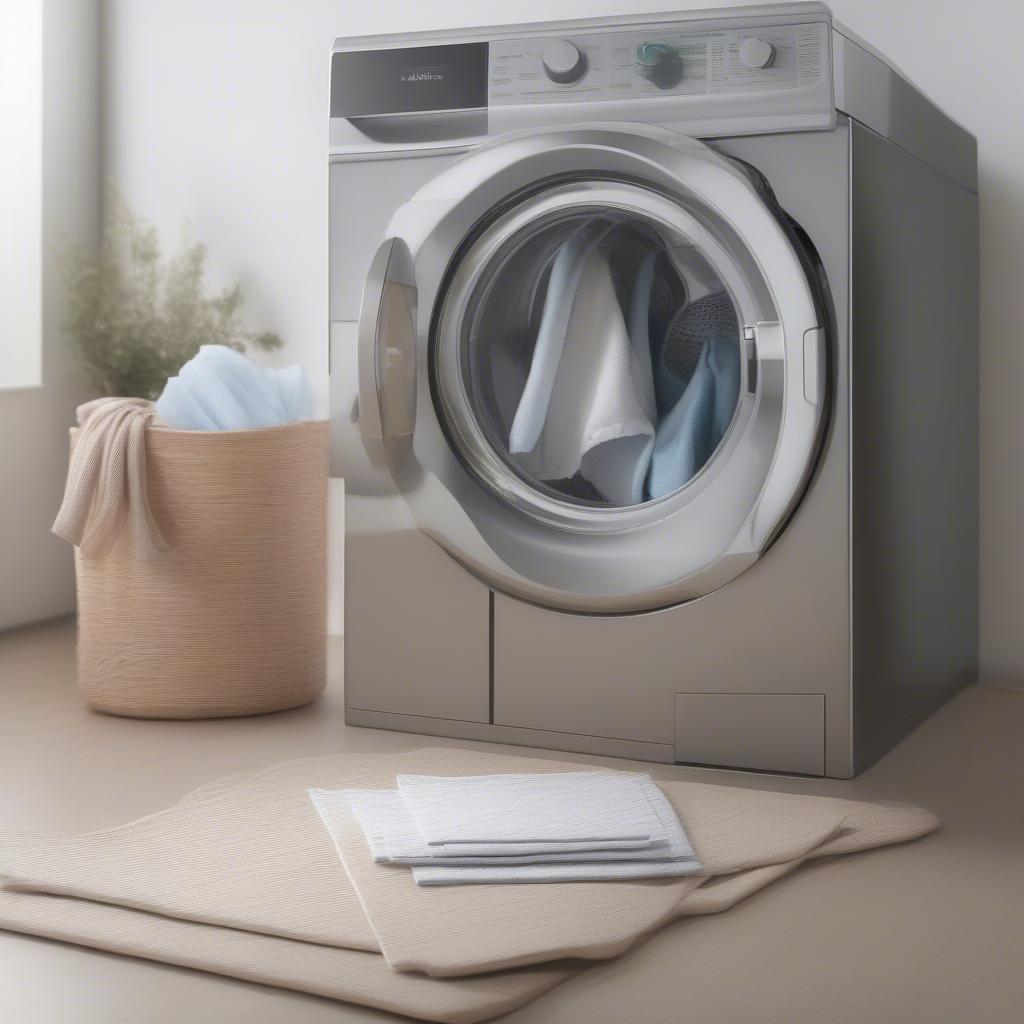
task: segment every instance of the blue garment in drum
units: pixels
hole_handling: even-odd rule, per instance
[[[693,375],[673,408],[658,422],[646,487],[648,500],[662,497],[682,487],[701,469],[716,449],[731,421],[739,390],[739,349],[735,337],[719,336],[709,338],[703,348]]]

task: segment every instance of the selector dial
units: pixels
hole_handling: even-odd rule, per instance
[[[745,67],[753,69],[762,69],[771,66],[775,58],[775,48],[770,42],[757,38],[751,37],[743,40],[739,47],[739,57],[741,62]]]
[[[587,68],[586,56],[576,45],[567,40],[559,40],[550,44],[543,52],[542,61],[544,72],[549,79],[557,83],[568,84],[575,82],[582,78]]]
[[[678,50],[667,43],[659,41],[647,41],[638,45],[635,52],[634,70],[638,76],[662,89],[672,88],[683,78],[683,65]]]

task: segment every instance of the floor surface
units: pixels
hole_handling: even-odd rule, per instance
[[[919,803],[943,818],[943,831],[917,843],[826,862],[797,873],[721,916],[680,921],[618,961],[586,970],[560,988],[503,1019],[505,1024],[862,1024],[980,1024],[1024,1021],[1024,693],[976,685],[960,694],[879,763],[852,782],[784,778],[646,765],[656,778],[687,777],[726,784]],[[156,810],[218,776],[283,760],[347,750],[408,749],[423,745],[484,746],[345,726],[337,657],[326,696],[308,708],[259,718],[183,723],[126,720],[91,714],[74,691],[74,629],[64,621],[0,636],[0,831],[75,832],[112,826]],[[204,974],[0,932],[0,1020],[12,1024],[242,1024],[349,1024],[402,1020],[387,1014]],[[565,754],[564,760],[624,766],[627,762]]]

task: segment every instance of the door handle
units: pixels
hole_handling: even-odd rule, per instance
[[[414,427],[416,392],[416,290],[411,255],[405,242],[398,238],[389,238],[379,247],[371,263],[363,291],[357,335],[358,359],[358,418],[360,435],[372,457],[382,443],[390,439],[410,435]]]
[[[827,359],[826,340],[826,332],[823,327],[805,331],[803,339],[804,386],[804,397],[810,404],[820,407],[824,403],[827,385],[826,378]]]

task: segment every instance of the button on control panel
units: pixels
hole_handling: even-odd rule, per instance
[[[562,84],[570,84],[579,80],[585,74],[587,65],[586,57],[582,50],[572,42],[563,39],[552,42],[545,49],[542,56],[542,65],[545,73],[551,81]]]
[[[635,52],[635,71],[640,78],[662,89],[671,88],[679,83],[683,75],[683,61],[678,49],[669,43],[645,41],[637,46]]]
[[[687,32],[678,24],[612,32],[582,33],[571,38],[541,38],[491,41],[489,48],[488,101],[490,107],[628,99],[672,95],[704,95],[787,90],[820,83],[828,74],[828,25],[824,22],[703,31],[692,28]]]
[[[759,69],[771,66],[775,57],[775,47],[771,42],[755,37],[748,37],[740,43],[738,52],[741,63],[747,68]]]

